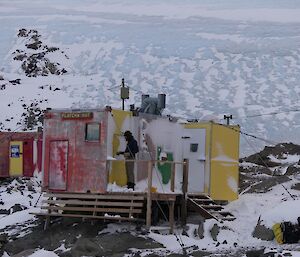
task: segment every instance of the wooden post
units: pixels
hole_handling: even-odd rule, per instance
[[[174,230],[174,216],[175,202],[176,201],[172,200],[169,205],[169,216],[170,230],[170,234],[173,234]]]
[[[47,229],[50,223],[50,215],[51,211],[49,208],[48,211],[47,211],[49,215],[46,216],[44,226],[44,230],[48,230]],[[53,197],[50,196],[48,199],[49,200],[53,200]],[[52,205],[54,204],[49,204],[49,206]]]
[[[171,188],[171,192],[174,192],[175,190],[175,163],[172,163],[171,166],[171,182],[170,186]]]
[[[182,225],[183,227],[186,223],[187,217],[187,200],[188,182],[188,174],[189,166],[188,159],[184,159],[183,170],[183,178],[182,191],[183,195],[181,209],[182,207],[181,212],[182,213],[181,218]]]
[[[148,163],[148,180],[147,197],[147,205],[146,222],[146,226],[149,230],[151,226],[151,216],[152,200],[151,196],[152,178],[152,163],[150,160]]]

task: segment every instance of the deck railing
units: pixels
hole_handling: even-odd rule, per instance
[[[182,193],[181,191],[182,197],[181,212],[181,216],[183,223],[186,219],[187,212],[186,205],[187,196],[188,182],[188,161],[189,160],[185,159],[181,162],[176,161],[152,160],[130,160],[127,159],[123,162],[132,162],[136,163],[144,162],[148,163],[147,168],[147,191],[146,189],[147,197],[147,205],[146,224],[148,228],[151,226],[151,222],[152,196],[157,193],[152,191],[152,187],[153,169],[154,165],[159,163],[164,164],[168,163],[171,164],[170,190],[173,194],[175,191],[176,165],[183,165],[182,172]],[[170,223],[173,223],[174,219],[174,210],[175,200],[171,200],[169,207],[169,212],[170,218],[169,216]],[[115,161],[121,161],[119,160],[107,160],[110,164]],[[171,230],[173,230],[173,224],[171,224]],[[109,167],[112,165],[106,165]],[[165,192],[160,192],[163,194]],[[109,168],[108,171],[109,173]],[[172,198],[175,199],[177,198]]]

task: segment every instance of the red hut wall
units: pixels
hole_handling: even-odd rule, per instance
[[[42,162],[40,158],[42,149],[37,147],[37,151],[34,151],[34,144],[37,144],[39,138],[41,139],[42,137],[40,132],[0,132],[0,177],[10,177],[10,169],[9,165],[10,161],[10,142],[15,141],[21,141],[23,146],[22,159],[23,157],[23,169],[22,176],[29,177],[33,176],[33,173],[36,168],[36,163],[33,161]],[[38,169],[39,172],[42,169]]]
[[[84,112],[66,112],[53,110],[48,112],[45,116],[44,125],[44,160],[43,164],[44,170],[43,186],[44,190],[55,191],[78,192],[94,192],[101,193],[106,192],[107,180],[107,173],[106,164],[107,154],[106,145],[107,123],[107,113],[104,111],[91,111],[89,115],[83,115],[89,113],[85,110]],[[87,134],[87,124],[99,125],[99,140],[89,140],[86,138]]]

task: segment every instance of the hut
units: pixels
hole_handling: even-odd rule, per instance
[[[35,170],[41,171],[42,159],[42,132],[0,132],[0,177],[32,177]]]
[[[102,109],[74,110],[48,110],[45,115],[44,125],[43,166],[43,189],[52,192],[87,193],[105,193],[115,191],[126,191],[126,186],[127,181],[124,160],[115,154],[125,149],[126,145],[123,135],[124,131],[130,130],[138,142],[139,150],[135,166],[136,192],[143,192],[147,191],[148,169],[148,161],[156,161],[152,166],[153,177],[151,185],[154,191],[162,194],[173,192],[180,194],[182,190],[183,176],[183,160],[188,160],[188,183],[187,192],[191,194],[206,194],[217,200],[235,200],[238,196],[238,168],[239,146],[239,127],[207,122],[180,123],[174,118],[142,113],[136,115],[132,112],[107,108]]]

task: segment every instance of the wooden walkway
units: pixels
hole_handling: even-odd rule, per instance
[[[41,212],[32,214],[45,217],[45,230],[48,226],[50,221],[50,217],[69,217],[89,219],[114,220],[118,221],[141,222],[146,223],[147,227],[151,227],[151,210],[147,209],[148,203],[148,197],[147,193],[131,192],[112,192],[103,194],[79,193],[46,193],[44,195],[47,199],[42,201]],[[170,231],[173,232],[174,222],[174,208],[176,199],[178,195],[176,194],[171,194],[151,193],[151,197],[150,201],[161,201],[168,202],[169,208],[169,213]],[[152,204],[151,202],[150,207],[151,209]]]
[[[150,228],[152,217],[152,205],[153,201],[167,203],[169,216],[170,232],[173,234],[175,218],[175,205],[177,203],[182,225],[186,223],[187,216],[190,210],[196,211],[200,215],[205,218],[212,218],[219,221],[228,220],[233,220],[234,216],[230,213],[224,211],[222,206],[217,204],[208,196],[204,194],[188,194],[188,161],[184,159],[184,162],[178,162],[165,161],[172,164],[170,189],[171,193],[151,192],[152,184],[152,179],[153,161],[148,161],[148,183],[146,192],[107,192],[102,194],[98,193],[78,193],[62,192],[60,193],[48,192],[44,195],[47,199],[42,202],[42,208],[43,212],[33,214],[45,217],[45,229],[48,227],[51,217],[69,217],[111,220],[135,222],[145,222],[147,228]],[[181,193],[175,193],[175,164],[183,165],[182,189]]]

